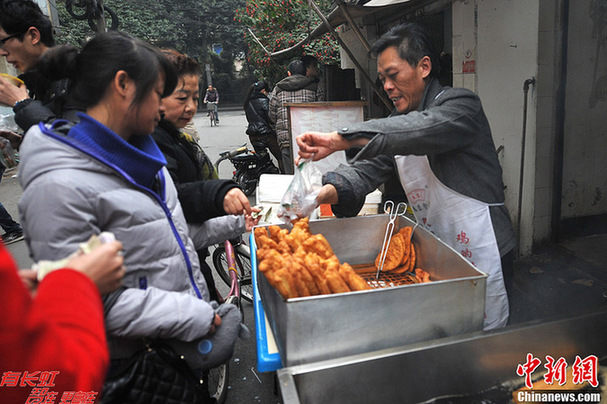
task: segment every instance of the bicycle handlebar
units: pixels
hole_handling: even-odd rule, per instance
[[[215,163],[215,168],[218,169],[219,164],[223,161],[227,159],[233,158],[241,154],[247,153],[249,150],[246,144],[245,144],[240,147],[234,150],[229,150],[222,152],[219,154],[220,156]]]

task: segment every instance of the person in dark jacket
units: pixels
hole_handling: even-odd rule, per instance
[[[171,49],[161,51],[177,69],[178,83],[173,93],[163,100],[165,111],[164,117],[151,135],[167,160],[167,168],[175,184],[184,215],[188,223],[201,223],[212,218],[222,217],[221,225],[232,230],[239,229],[243,232],[251,229],[254,223],[250,215],[253,211],[247,198],[233,180],[220,180],[211,161],[194,139],[182,130],[192,119],[197,110],[199,95],[199,78],[201,71],[199,64],[192,58]],[[218,300],[211,269],[205,261],[209,251],[205,248],[197,251],[201,268],[208,286],[211,300]],[[243,217],[243,213],[249,216]]]
[[[52,30],[52,24],[49,18],[43,14],[36,2],[29,0],[0,0],[0,7],[0,54],[22,74],[18,77],[26,84],[18,87],[3,78],[0,78],[0,103],[12,107],[15,114],[15,121],[24,133],[32,126],[42,121],[47,122],[57,117],[62,117],[74,122],[77,122],[76,107],[67,102],[67,90],[69,81],[65,79],[54,81],[50,81],[37,72],[36,65],[42,56],[55,45]]]
[[[250,86],[244,104],[244,108],[248,124],[246,132],[256,152],[259,154],[265,153],[267,147],[278,162],[281,174],[284,172],[280,148],[277,139],[276,134],[272,127],[268,114],[269,108],[269,97],[268,99],[269,88],[267,83],[263,81],[258,81]]]

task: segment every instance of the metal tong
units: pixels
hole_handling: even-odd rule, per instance
[[[386,230],[380,254],[379,266],[376,275],[376,279],[378,279],[384,265],[390,243],[392,234],[394,230],[396,218],[400,216],[404,216],[406,211],[407,205],[403,202],[398,203],[395,210],[394,207],[394,202],[389,200],[384,203],[384,213],[389,214],[389,221]]]

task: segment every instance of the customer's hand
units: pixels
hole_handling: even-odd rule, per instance
[[[245,227],[247,232],[248,232],[252,231],[253,227],[257,225],[259,222],[262,216],[258,216],[254,219],[252,215],[245,215]],[[262,211],[258,208],[253,207],[255,208],[252,209],[257,212]]]
[[[17,86],[10,81],[0,76],[0,103],[12,108],[15,104],[17,102],[24,99],[29,98],[29,95],[25,85]]]
[[[102,295],[112,292],[122,285],[122,280],[126,271],[124,265],[124,259],[120,252],[122,249],[122,243],[118,241],[114,241],[99,246],[89,253],[85,254],[80,254],[68,261],[65,268],[70,268],[81,272],[88,276],[97,286]]]
[[[241,189],[237,188],[232,188],[226,195],[224,198],[223,207],[226,214],[239,215],[246,214],[250,215],[253,211],[248,198]]]
[[[208,334],[211,335],[215,333],[216,329],[216,328],[220,326],[222,321],[220,316],[217,314],[215,314],[215,316],[211,325],[211,326],[210,330]]]
[[[19,147],[23,138],[24,137],[20,135],[11,131],[1,130],[0,131],[0,136],[6,138],[10,143],[13,148],[13,149],[17,150]]]

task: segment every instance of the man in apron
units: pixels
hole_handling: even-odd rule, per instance
[[[498,160],[489,125],[478,96],[469,90],[444,87],[438,82],[439,61],[430,37],[424,28],[416,24],[407,23],[392,28],[374,44],[372,51],[377,57],[378,75],[395,108],[390,117],[354,124],[331,133],[307,132],[297,138],[301,157],[318,160],[338,150],[347,150],[350,166],[341,166],[325,175],[318,203],[330,203],[336,216],[355,216],[363,205],[365,196],[397,172],[417,221],[461,254],[482,271],[488,273],[484,329],[504,327],[509,317],[508,300],[504,280],[504,273],[510,277],[513,265],[515,237],[508,211],[504,205],[502,171]]]

